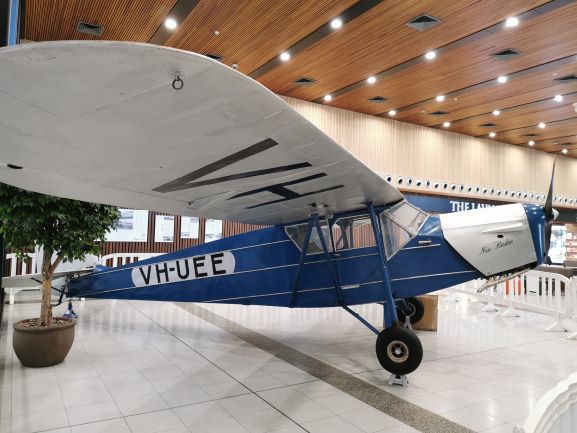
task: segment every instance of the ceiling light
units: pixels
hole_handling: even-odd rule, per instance
[[[428,60],[431,60],[436,58],[436,52],[434,51],[430,51],[426,53],[424,57]]]
[[[499,116],[501,113],[501,111],[499,110],[493,110],[492,114],[495,116]]]
[[[555,95],[553,99],[554,99],[555,102],[562,102],[563,100],[563,96],[559,94],[558,94],[556,95]]]
[[[171,18],[167,18],[164,23],[165,27],[171,30],[173,30],[177,28],[178,24],[175,20]]]
[[[494,132],[490,132],[489,135],[492,139],[493,138],[496,136],[496,133]]]
[[[291,57],[289,53],[288,52],[284,52],[280,54],[280,60],[283,61],[288,61],[290,58]]]
[[[443,123],[443,127],[447,128],[450,127],[451,123],[448,121],[446,121]]]
[[[324,101],[328,102],[332,100],[332,95],[328,94],[326,95],[325,95],[323,99],[324,99]]]
[[[371,76],[367,78],[367,82],[370,84],[374,84],[376,81],[376,77],[372,76]]]
[[[396,110],[393,109],[389,111],[388,114],[390,116],[395,116],[397,114]]]
[[[508,79],[507,76],[500,76],[497,78],[497,82],[502,84],[507,82]]]
[[[333,29],[337,29],[341,27],[342,27],[343,23],[341,19],[340,18],[336,18],[331,21],[330,25]]]
[[[562,152],[563,154],[567,154],[568,152],[569,151],[565,148],[561,150],[563,151]]]
[[[445,100],[445,96],[443,95],[439,95],[435,97],[436,101],[441,102],[443,102]]]
[[[519,19],[516,17],[510,17],[506,19],[505,24],[506,27],[515,27],[519,25]]]
[[[534,146],[535,142],[532,140],[531,139],[528,143],[529,146]]]
[[[547,125],[543,122],[540,122],[538,125],[539,128],[544,129],[546,126]]]

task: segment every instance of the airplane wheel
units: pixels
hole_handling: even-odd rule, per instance
[[[376,352],[379,362],[384,369],[396,375],[406,375],[416,370],[422,361],[423,353],[421,342],[415,333],[407,328],[396,326],[392,326],[381,331],[376,342]]]
[[[422,302],[417,298],[413,297],[409,297],[404,299],[410,311],[409,316],[411,325],[412,324],[416,323],[422,319],[424,315],[424,306]],[[403,309],[397,306],[397,314],[400,324],[404,323],[407,316],[404,312]]]

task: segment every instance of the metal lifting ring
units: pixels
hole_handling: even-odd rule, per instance
[[[179,90],[183,88],[184,84],[183,80],[181,79],[179,75],[178,75],[173,79],[172,86],[174,90]]]

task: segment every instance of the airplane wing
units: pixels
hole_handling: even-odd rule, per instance
[[[305,219],[320,206],[331,212],[358,209],[370,200],[377,205],[394,203],[404,198],[397,190],[262,85],[218,62],[197,54],[153,45],[118,42],[60,41],[0,48],[0,182],[51,195],[134,208],[260,224],[279,224]]]
[[[42,285],[42,274],[29,274],[27,275],[20,275],[2,278],[2,288],[21,288],[36,287]],[[70,275],[78,276],[85,275],[92,273],[93,269],[83,269],[81,270],[73,271],[55,272],[53,276],[53,283],[58,279]]]

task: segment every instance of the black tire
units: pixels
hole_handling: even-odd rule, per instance
[[[424,314],[424,306],[422,302],[417,298],[413,297],[405,298],[405,300],[410,312],[408,315],[410,319],[410,323],[414,324],[418,322],[423,318]],[[401,307],[397,306],[397,315],[400,325],[404,324],[407,316]]]
[[[414,332],[406,328],[397,326],[392,326],[380,332],[376,341],[376,352],[379,362],[384,369],[396,375],[404,375],[414,372],[419,366],[423,357],[423,350],[420,340]]]

